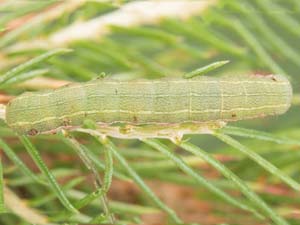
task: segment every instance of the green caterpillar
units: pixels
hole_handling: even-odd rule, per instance
[[[228,76],[219,78],[202,76],[189,79],[169,79],[120,81],[104,78],[91,81],[86,83],[69,85],[54,90],[22,94],[9,102],[6,108],[6,121],[9,127],[20,134],[36,135],[42,133],[54,133],[61,129],[70,129],[81,126],[87,118],[107,127],[112,126],[117,123],[128,124],[134,126],[152,125],[161,126],[173,126],[183,124],[191,124],[198,127],[202,124],[223,122],[240,120],[281,114],[287,111],[291,104],[292,90],[290,83],[285,77],[278,75],[250,75],[248,76]]]

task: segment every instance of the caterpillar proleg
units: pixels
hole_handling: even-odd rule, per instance
[[[222,126],[226,122],[281,114],[287,111],[291,104],[292,90],[290,83],[285,77],[278,75],[249,75],[245,76],[234,76],[212,77],[201,76],[190,79],[179,78],[175,79],[143,80],[121,81],[105,78],[95,80],[80,84],[75,84],[48,91],[25,93],[11,100],[6,107],[6,122],[16,133],[32,135],[43,133],[54,133],[61,129],[73,129],[81,126],[86,119],[95,121],[106,135],[127,138],[167,136],[173,132],[183,134],[188,133],[206,132],[214,128]]]

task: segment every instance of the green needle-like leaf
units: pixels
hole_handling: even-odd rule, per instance
[[[183,75],[184,78],[194,78],[192,77],[203,75],[210,71],[211,71],[224,65],[230,62],[228,61],[230,60],[224,60],[226,61],[221,61],[215,62],[203,67],[197,69],[189,73]]]
[[[58,55],[70,52],[71,51],[73,51],[70,49],[56,49],[49,51],[34,58],[16,67],[15,67],[11,70],[10,70],[1,76],[0,77],[0,88],[1,86],[1,85],[9,80],[14,78],[20,75],[22,75],[21,72],[28,70],[32,68],[36,65],[56,55]]]
[[[1,157],[0,159],[0,214],[5,212],[6,210],[5,211],[4,198],[4,187],[3,174],[2,159]]]
[[[19,169],[25,175],[29,177],[36,182],[48,186],[48,183],[44,180],[40,178],[31,171],[16,154],[1,138],[0,140],[0,146],[8,157]]]
[[[239,142],[227,135],[223,134],[219,132],[215,132],[214,135],[221,140],[227,144],[242,152],[268,171],[269,172],[280,179],[294,189],[298,191],[300,191],[300,184],[285,174],[279,169],[269,162]]]
[[[142,179],[129,164],[121,154],[119,154],[116,148],[112,142],[108,139],[103,139],[101,134],[96,131],[89,129],[77,129],[78,133],[79,132],[87,133],[93,136],[97,139],[99,143],[103,144],[117,159],[127,172],[138,185],[150,198],[157,206],[168,214],[172,220],[178,224],[181,224],[182,222],[181,220],[172,209],[165,205],[152,191],[145,183]]]
[[[216,160],[203,150],[196,146],[188,142],[180,142],[178,145],[184,149],[202,158],[210,164],[226,177],[233,182],[246,197],[258,208],[264,212],[266,216],[269,216],[274,222],[275,223],[279,225],[288,225],[287,221],[286,221],[275,212],[256,194],[238,177],[228,169],[222,164]]]
[[[108,149],[104,149],[105,161],[105,171],[104,178],[103,187],[106,192],[108,191],[110,187],[112,182],[113,170],[113,159],[112,152]]]
[[[225,134],[237,136],[252,138],[261,140],[274,142],[279,144],[298,145],[300,146],[300,141],[287,138],[285,138],[275,135],[266,132],[243,128],[239,127],[229,126],[225,126],[225,127],[221,129],[221,132]]]
[[[36,149],[32,144],[29,139],[25,136],[20,136],[19,138],[34,161],[41,171],[45,176],[50,185],[63,205],[69,210],[74,213],[77,213],[77,211],[74,207],[69,201],[62,190],[52,174],[46,165],[43,161],[40,155]]]
[[[108,161],[110,162],[106,162],[105,178],[105,182],[102,186],[102,182],[97,170],[93,162],[89,157],[87,153],[89,150],[85,147],[79,143],[78,143],[76,139],[74,139],[70,134],[68,138],[66,138],[62,135],[61,134],[61,139],[75,150],[82,160],[88,169],[91,170],[94,176],[96,185],[97,192],[103,192],[105,193],[100,195],[101,201],[105,210],[105,213],[108,218],[110,223],[114,223],[114,217],[111,213],[109,209],[109,206],[108,201],[105,195],[105,194],[108,190],[111,183],[112,173],[113,173],[112,162],[112,158],[107,159],[107,155],[106,157],[106,161],[110,160]]]
[[[174,161],[178,167],[182,170],[187,174],[194,178],[200,185],[204,186],[209,190],[229,203],[237,207],[242,209],[253,213],[261,218],[261,217],[257,211],[249,206],[239,202],[221,190],[216,187],[204,178],[202,177],[198,174],[192,169],[180,158],[173,153],[164,145],[157,140],[153,139],[154,140],[150,139],[146,140],[143,140],[143,142],[149,145],[158,150],[165,155]]]
[[[46,69],[37,69],[39,70],[34,70],[27,72],[22,73],[17,76],[15,76],[12,78],[6,81],[2,86],[2,88],[11,86],[25,81],[33,78],[36,77],[44,75],[50,71]]]
[[[109,140],[105,140],[105,142],[102,142],[113,154],[118,160],[126,170],[128,173],[135,181],[140,187],[151,199],[157,206],[163,210],[169,215],[172,220],[178,224],[181,224],[182,222],[181,220],[172,209],[166,206],[151,190],[144,182],[139,176],[130,166],[126,161],[118,152],[114,146]]]

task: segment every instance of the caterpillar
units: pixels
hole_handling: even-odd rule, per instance
[[[6,121],[9,127],[19,134],[34,135],[48,133],[54,133],[62,129],[72,129],[80,127],[87,119],[96,122],[105,134],[118,137],[161,136],[169,136],[171,132],[178,134],[201,132],[214,128],[223,126],[227,122],[281,114],[287,111],[291,104],[292,92],[291,84],[284,76],[276,75],[248,75],[246,76],[234,76],[212,77],[201,76],[188,79],[179,78],[169,79],[120,81],[108,78],[97,79],[85,83],[68,85],[57,89],[38,92],[27,92],[11,100],[6,106]]]

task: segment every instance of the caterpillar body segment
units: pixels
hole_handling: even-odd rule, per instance
[[[122,137],[130,137],[130,129],[135,131],[133,137],[144,136],[157,136],[160,129],[169,130],[175,127],[179,133],[192,133],[219,127],[226,122],[281,114],[287,111],[291,104],[292,92],[291,84],[285,77],[278,75],[250,75],[244,76],[207,77],[203,76],[186,79],[137,80],[127,81],[120,81],[106,78],[94,80],[86,83],[69,85],[54,90],[39,92],[25,93],[10,101],[6,108],[6,122],[16,133],[32,135],[43,133],[53,133],[60,129],[72,129],[81,126],[86,119],[93,120],[106,130],[114,130],[107,135]],[[152,134],[147,135],[149,126]],[[122,124],[119,128],[116,124]],[[121,132],[125,132],[125,136]]]

